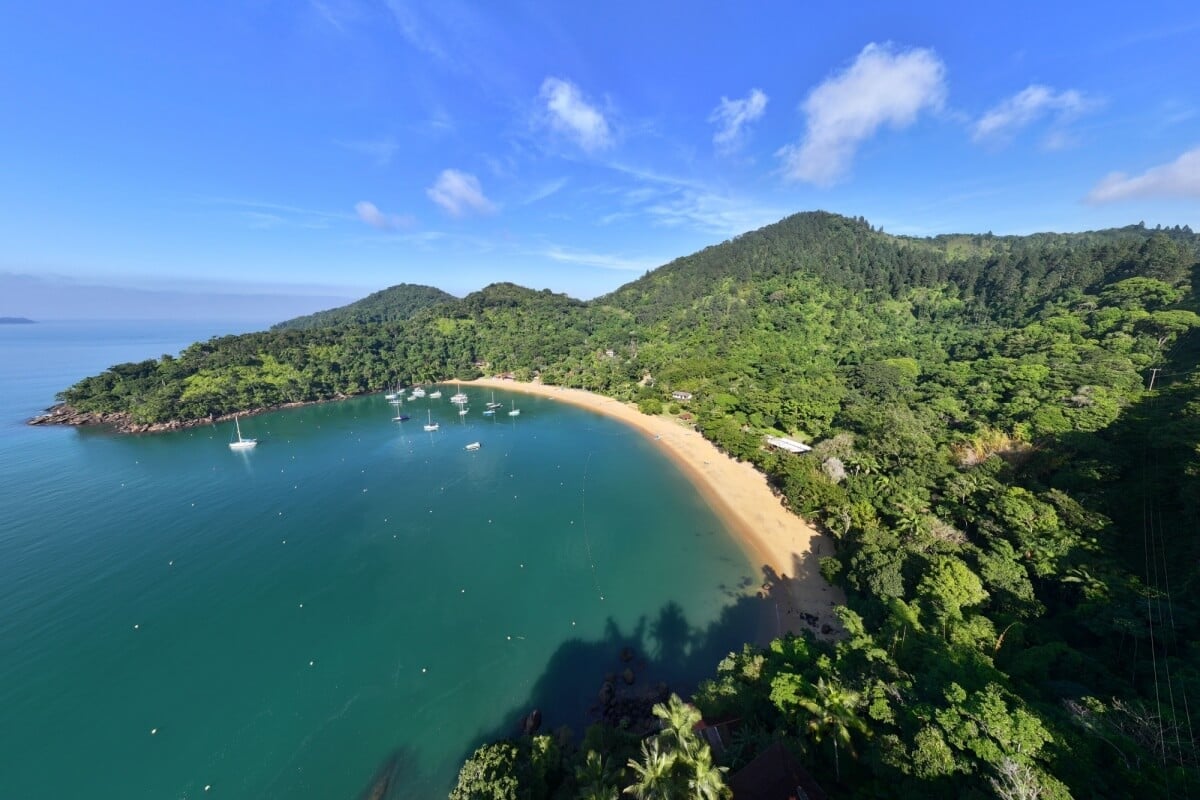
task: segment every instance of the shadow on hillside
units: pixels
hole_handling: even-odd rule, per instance
[[[718,587],[735,598],[714,622],[703,628],[692,626],[677,603],[667,603],[652,616],[642,617],[631,629],[623,630],[610,618],[602,638],[590,641],[575,639],[563,643],[549,660],[524,702],[497,715],[495,727],[481,732],[459,760],[465,761],[480,743],[521,736],[526,718],[535,708],[541,712],[540,732],[550,733],[565,725],[571,728],[578,744],[587,725],[606,720],[615,725],[624,716],[636,727],[636,717],[650,717],[649,708],[672,692],[688,698],[703,679],[714,675],[719,661],[748,642],[764,645],[778,635],[787,610],[795,605],[793,586],[769,567],[763,566],[761,587]],[[418,775],[406,775],[391,769],[384,794],[363,794],[373,800],[394,800],[416,796],[417,785],[428,796],[445,796],[453,786],[440,787],[430,794],[429,785]],[[796,557],[793,573],[802,577],[815,573],[815,565]],[[800,609],[822,620],[831,619],[831,608]],[[632,673],[633,683],[626,683],[626,669]],[[380,775],[390,768],[383,764]],[[606,678],[612,688],[605,690]]]

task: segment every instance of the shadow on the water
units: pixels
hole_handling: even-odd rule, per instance
[[[638,720],[650,718],[650,707],[673,693],[689,698],[703,679],[714,675],[719,661],[748,642],[764,646],[788,628],[806,627],[816,633],[832,619],[831,601],[821,600],[822,607],[795,609],[792,578],[782,577],[768,565],[761,568],[762,585],[754,588],[746,578],[738,588],[720,587],[723,592],[736,598],[724,608],[718,619],[703,628],[692,626],[677,603],[667,603],[651,617],[642,617],[630,630],[623,630],[610,617],[602,638],[590,641],[575,639],[563,643],[551,657],[524,702],[497,715],[495,727],[481,732],[458,760],[465,761],[481,743],[522,736],[532,731],[553,732],[566,725],[579,743],[587,726],[597,722],[628,726],[636,733]],[[454,783],[437,788],[396,771],[384,786],[384,794],[364,794],[373,800],[396,800],[413,797],[446,797]],[[815,574],[816,555],[794,557],[793,572],[801,581]],[[789,627],[786,616],[790,610],[798,617]],[[712,591],[699,586],[696,591]]]
[[[403,784],[411,785],[423,782],[422,776],[418,774],[415,756],[407,748],[398,748],[380,766],[365,789],[359,794],[357,800],[383,800],[411,796],[398,788]]]

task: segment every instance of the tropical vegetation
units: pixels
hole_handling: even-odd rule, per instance
[[[677,718],[645,743],[592,731],[576,749],[544,736],[486,745],[465,764],[457,796],[536,797],[693,797],[702,772],[712,797],[721,796],[722,766],[735,771],[776,741],[786,742],[832,796],[863,797],[1184,797],[1200,793],[1200,753],[1190,709],[1200,699],[1200,536],[1200,374],[1196,373],[1200,239],[1187,228],[1130,227],[1071,235],[895,237],[874,229],[864,220],[812,212],[681,258],[591,303],[505,284],[417,309],[410,316],[276,330],[197,343],[179,355],[114,367],[63,392],[62,400],[80,411],[120,411],[141,422],[196,419],[243,409],[375,391],[388,385],[501,372],[605,393],[688,421],[721,448],[763,470],[792,509],[826,528],[838,546],[821,561],[821,572],[848,592],[840,640],[790,637],[728,655],[691,699],[707,720],[738,719],[738,744],[719,756],[684,743]],[[811,441],[813,452],[799,456],[763,449],[766,433]],[[502,793],[472,793],[488,781]]]

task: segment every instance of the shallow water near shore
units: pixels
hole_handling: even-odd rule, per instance
[[[762,578],[689,482],[642,435],[608,419],[543,398],[496,393],[505,406],[495,418],[481,416],[491,392],[469,387],[470,413],[461,419],[447,398],[405,402],[403,424],[380,395],[244,418],[243,433],[261,441],[250,453],[230,452],[231,424],[151,436],[120,436],[95,430],[29,429],[22,422],[52,402],[54,391],[117,360],[154,357],[221,330],[107,326],[0,330],[0,508],[0,706],[6,710],[0,732],[0,797],[201,798],[355,798],[378,777],[388,797],[445,797],[463,757],[482,739],[508,734],[533,705],[542,708],[546,728],[569,723],[580,735],[604,673],[624,668],[616,656],[626,643],[636,648],[637,688],[660,679],[686,687],[764,623],[764,609],[744,596]],[[420,430],[428,414],[442,425],[435,434]]]

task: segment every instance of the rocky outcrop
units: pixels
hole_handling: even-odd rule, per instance
[[[288,403],[275,406],[260,407],[231,414],[218,415],[190,420],[174,420],[152,423],[137,423],[127,412],[97,412],[81,411],[66,404],[60,404],[52,407],[42,414],[27,421],[29,425],[105,426],[119,433],[149,434],[180,430],[232,420],[236,417],[247,417],[275,410],[298,407],[326,401]],[[331,400],[346,399],[347,395],[338,395]]]

